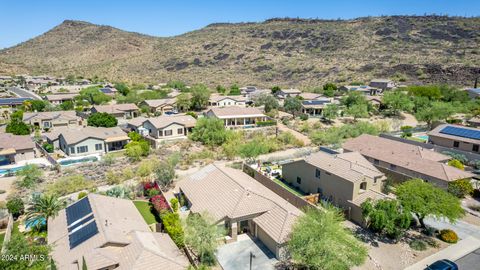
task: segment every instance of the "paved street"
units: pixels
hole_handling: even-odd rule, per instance
[[[480,249],[478,249],[474,251],[456,261],[457,264],[460,270],[462,270],[479,269],[480,259]]]
[[[36,100],[42,100],[42,98],[36,94],[32,92],[21,88],[15,87],[12,87],[8,88],[9,91],[23,98],[30,98]]]

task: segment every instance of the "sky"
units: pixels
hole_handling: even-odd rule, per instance
[[[201,28],[211,23],[220,22],[258,22],[269,18],[278,17],[334,19],[349,19],[368,16],[395,15],[413,15],[436,14],[456,16],[480,16],[480,0],[316,0],[244,0],[240,1],[198,0],[176,0],[172,1],[160,0],[115,0],[61,0],[32,0],[28,1],[16,0],[0,0],[0,48],[9,47],[44,33],[67,19],[87,21],[93,23],[113,26],[124,30],[138,32],[155,36],[173,36]]]

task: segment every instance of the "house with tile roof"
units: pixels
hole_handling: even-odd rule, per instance
[[[240,95],[232,96],[228,96],[222,95],[214,94],[210,96],[209,103],[208,105],[211,107],[224,107],[235,106],[239,106],[243,107],[246,106],[246,101],[247,101],[246,97]]]
[[[90,113],[107,113],[114,116],[115,118],[120,119],[129,119],[134,118],[140,115],[140,113],[139,109],[136,104],[130,103],[127,103],[123,104],[119,104],[101,105],[97,105],[93,106],[90,110]]]
[[[75,111],[53,111],[49,112],[25,112],[23,115],[23,122],[31,125],[45,130],[49,130],[56,127],[66,127],[77,126],[82,125],[82,118],[78,116]]]
[[[259,108],[255,107],[246,107],[233,106],[229,107],[222,107],[212,108],[205,112],[205,117],[214,117],[223,120],[226,128],[232,129],[245,128],[256,127],[258,122],[263,122],[268,120],[268,118]]]
[[[301,211],[284,199],[242,171],[218,164],[210,164],[197,172],[185,178],[179,182],[179,189],[181,196],[184,196],[192,213],[201,213],[206,212],[214,218],[219,225],[224,225],[231,241],[236,241],[238,234],[248,233],[262,242],[278,259],[285,255],[285,246],[294,223],[299,216],[304,215]]]
[[[65,102],[69,101],[73,101],[76,96],[78,96],[78,94],[74,93],[67,93],[63,94],[59,94],[47,95],[43,98],[48,101],[52,104],[55,105],[59,105]]]
[[[296,97],[303,93],[302,92],[302,91],[298,89],[281,89],[275,93],[275,96],[280,99],[284,99],[288,97]]]
[[[450,157],[419,146],[367,134],[364,134],[358,137],[348,140],[342,146],[345,152],[357,151],[376,167],[394,180],[401,181],[407,180],[413,178],[419,178],[445,189],[448,188],[448,184],[453,181],[461,179],[468,179],[474,176],[472,173],[450,166],[446,164]]]
[[[434,129],[427,133],[429,137],[428,141],[433,144],[449,148],[475,153],[477,154],[480,153],[480,129],[476,128],[449,124],[443,124],[438,126]]]
[[[0,166],[13,164],[17,163],[21,161],[30,160],[35,158],[35,145],[32,139],[29,135],[15,135],[8,133],[0,133]]]
[[[170,140],[183,139],[187,138],[188,134],[192,130],[196,123],[196,119],[189,115],[162,115],[162,116],[147,118],[143,117],[139,117],[131,120],[127,123],[127,127],[132,130],[144,136],[147,136],[161,142],[161,141]]]
[[[336,154],[331,154],[320,151],[298,159],[282,164],[282,177],[290,184],[298,188],[307,194],[319,194],[320,198],[330,202],[346,211],[348,218],[360,224],[363,224],[362,211],[360,205],[368,199],[376,200],[390,198],[381,192],[383,184],[386,179],[385,175],[367,160],[359,152],[352,152]]]
[[[189,263],[186,257],[177,247],[168,235],[163,233],[152,232],[134,205],[133,201],[90,193],[89,195],[61,210],[57,216],[48,220],[48,244],[52,246],[52,257],[58,269],[74,270],[83,269],[95,270],[112,269],[124,270],[139,269],[162,269],[183,270],[188,268]]]
[[[163,99],[146,100],[140,103],[140,107],[144,106],[148,107],[150,112],[158,115],[162,115],[166,113],[173,112],[177,110],[176,105],[176,98],[167,98]]]
[[[118,127],[112,127],[110,128],[85,126],[87,127],[60,127],[48,133],[44,134],[47,139],[47,142],[53,145],[55,149],[62,150],[67,156],[82,156],[94,154],[104,154],[110,152],[122,150],[130,140],[130,139],[125,131]]]

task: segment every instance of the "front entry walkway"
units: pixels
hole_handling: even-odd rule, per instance
[[[273,253],[261,242],[246,235],[239,235],[238,241],[219,247],[217,251],[217,259],[224,270],[246,270],[250,269],[255,270],[273,270],[275,265],[278,261]],[[253,254],[251,269],[250,266],[250,254]]]

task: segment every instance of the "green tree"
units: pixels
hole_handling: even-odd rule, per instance
[[[217,85],[216,90],[217,92],[221,94],[225,94],[226,90],[226,88],[221,85]]]
[[[465,196],[473,194],[474,190],[470,179],[461,179],[451,182],[449,182],[447,191],[459,198],[464,198]]]
[[[453,107],[450,103],[440,102],[433,102],[429,105],[431,106],[424,107],[418,110],[415,116],[418,121],[421,121],[426,122],[429,127],[431,127],[434,122],[442,120],[445,120],[452,115],[455,111]]]
[[[347,107],[348,108],[355,105],[363,105],[367,104],[368,105],[369,103],[363,94],[362,94],[358,92],[349,92],[348,94],[341,99],[341,104]]]
[[[295,117],[296,113],[297,113],[301,110],[302,106],[301,100],[295,97],[287,97],[284,102],[284,106],[283,106],[285,110],[286,111],[290,113]]]
[[[118,121],[117,120],[114,116],[107,113],[92,113],[87,119],[87,124],[88,126],[101,127],[113,127],[117,126]]]
[[[382,101],[385,107],[389,110],[391,114],[396,115],[397,115],[402,111],[409,112],[413,110],[414,104],[411,100],[409,96],[400,91],[390,91],[386,93],[382,96]]]
[[[32,111],[41,112],[45,111],[47,106],[47,102],[42,100],[32,100],[28,102],[30,103],[28,107],[29,107],[29,111]]]
[[[31,131],[30,126],[25,123],[21,120],[15,118],[11,118],[10,122],[6,125],[6,129],[4,130],[8,133],[11,133],[15,135],[29,135]]]
[[[452,159],[448,161],[448,165],[459,169],[462,170],[464,170],[464,166],[460,160],[454,159]]]
[[[339,106],[335,104],[329,104],[324,108],[322,112],[322,116],[329,122],[333,120],[338,116],[339,110]]]
[[[59,106],[61,110],[67,111],[69,110],[73,110],[75,106],[74,102],[69,100],[69,101],[62,102]]]
[[[30,188],[34,187],[37,183],[41,182],[43,176],[43,172],[37,165],[33,164],[29,164],[27,165],[17,172],[17,182],[18,186],[26,188]]]
[[[163,161],[156,166],[154,170],[157,182],[163,188],[168,187],[173,181],[175,177],[175,170],[174,165],[169,162]]]
[[[3,258],[18,258],[14,260],[9,260],[5,259],[0,261],[0,269],[7,270],[34,269],[40,270],[41,269],[54,269],[50,267],[52,263],[49,258],[49,254],[51,250],[51,246],[32,243],[25,238],[22,234],[12,234],[12,237],[6,246],[6,252],[1,256],[6,256]],[[20,259],[20,255],[27,255],[34,259]]]
[[[374,202],[370,199],[361,204],[363,218],[366,221],[367,227],[376,232],[385,233],[389,238],[397,239],[403,235],[405,231],[409,228],[412,220],[410,212],[404,211],[399,202],[396,200],[387,199]]]
[[[254,101],[255,106],[264,106],[264,111],[267,113],[271,111],[279,108],[279,104],[277,99],[273,96],[269,94],[263,93],[258,95],[253,98],[253,103]]]
[[[114,88],[118,90],[118,92],[124,96],[128,95],[129,91],[130,93],[130,88],[124,83],[116,83],[114,86]]]
[[[293,226],[291,236],[287,246],[294,262],[300,266],[310,269],[348,269],[363,264],[367,255],[367,250],[360,241],[356,239],[352,233],[342,225],[343,219],[342,213],[338,210],[328,205],[324,211],[316,209],[309,209],[304,215],[299,217]]]
[[[40,226],[43,222],[41,221],[48,221],[49,218],[57,216],[59,211],[65,207],[65,201],[61,200],[55,195],[41,194],[43,195],[34,196],[31,205],[27,210],[27,215],[26,217],[27,223],[39,225]]]
[[[141,139],[141,140],[129,142],[125,147],[125,155],[132,161],[140,161],[141,157],[145,157],[149,155],[150,151],[150,146],[148,142],[143,139]]]
[[[264,154],[269,152],[269,150],[268,146],[255,140],[246,143],[239,146],[238,152],[241,157],[253,160],[259,156],[259,155]]]
[[[109,102],[112,98],[109,96],[100,91],[98,86],[92,86],[82,89],[79,93],[79,97],[78,95],[75,99],[79,101],[85,101],[92,105],[98,105],[103,104]]]
[[[425,97],[431,100],[438,100],[441,98],[442,94],[439,87],[434,85],[425,85],[423,86],[410,86],[406,89],[410,95],[412,95],[418,97]]]
[[[171,81],[167,83],[167,87],[180,90],[182,92],[187,92],[188,90],[188,89],[185,83],[181,81]]]
[[[420,179],[412,179],[397,186],[396,191],[397,198],[400,202],[404,209],[407,209],[413,213],[419,221],[422,228],[425,228],[424,217],[432,216],[436,218],[444,217],[450,220],[450,222],[454,222],[465,214],[461,206],[459,199],[449,193],[448,192],[436,187],[429,183],[427,183]]]
[[[271,93],[274,95],[279,91],[282,89],[278,86],[273,86],[271,89]]]
[[[237,84],[233,84],[230,88],[229,95],[241,95],[241,92],[239,86]]]
[[[190,109],[192,104],[191,101],[190,95],[187,93],[182,93],[176,97],[176,104],[177,108],[181,111],[186,111]]]
[[[210,97],[210,91],[205,85],[201,84],[197,84],[192,87],[190,91],[191,95],[191,108],[195,110],[200,110],[204,109],[208,106],[208,102]]]
[[[206,145],[211,146],[220,146],[226,141],[227,137],[227,130],[225,129],[223,120],[212,117],[206,117],[198,119],[195,127],[190,135],[190,138],[195,141],[199,141]]]
[[[327,84],[323,85],[323,92],[325,96],[329,97],[333,97],[338,88],[337,87],[335,84],[331,83],[325,83]]]
[[[369,116],[368,111],[368,106],[365,104],[353,104],[345,110],[346,114],[351,116],[354,117],[354,120],[357,120],[357,118],[366,118]]]
[[[22,199],[18,197],[15,197],[7,201],[6,206],[8,210],[8,212],[12,214],[15,218],[17,218],[24,213],[25,208],[24,203]]]
[[[215,265],[216,261],[215,257],[215,253],[218,243],[217,239],[221,236],[217,227],[214,220],[206,213],[196,214],[189,215],[184,223],[185,244],[193,250],[198,256],[200,263],[206,265],[211,266]]]

